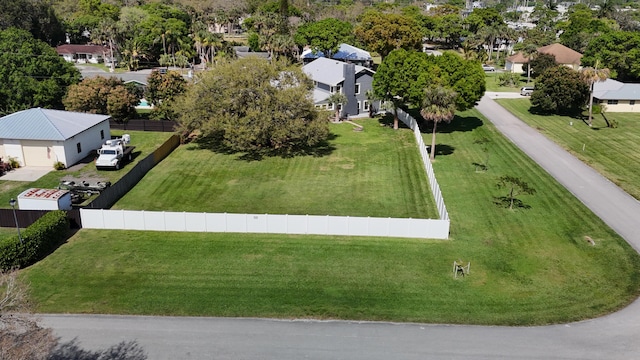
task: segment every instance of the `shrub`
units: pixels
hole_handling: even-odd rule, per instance
[[[0,242],[0,269],[7,270],[17,267],[22,268],[33,264],[47,255],[66,239],[70,229],[69,222],[64,211],[57,210],[49,212],[36,221],[23,232],[21,241],[17,235]]]
[[[500,86],[511,87],[516,87],[519,83],[520,76],[519,74],[511,73],[503,73],[499,75],[498,76],[498,83]]]
[[[593,104],[592,107],[592,114],[601,114],[602,112],[602,105],[597,104]]]
[[[66,168],[65,164],[59,161],[56,161],[53,166],[55,170],[64,170]]]
[[[20,164],[16,158],[10,157],[9,158],[9,163],[12,168],[19,168],[20,166]]]

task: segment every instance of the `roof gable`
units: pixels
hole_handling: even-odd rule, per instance
[[[108,115],[91,114],[38,108],[27,109],[0,118],[0,138],[8,139],[31,140],[51,140],[64,141],[110,118]]]
[[[580,64],[582,54],[559,43],[556,43],[538,48],[538,52],[546,54],[554,55],[557,63],[560,64]]]
[[[108,51],[108,48],[100,45],[92,45],[70,44],[66,44],[55,47],[58,54],[79,54],[77,53],[86,54],[98,54],[102,55],[104,53]]]
[[[344,81],[343,66],[347,63],[340,61],[321,57],[303,66],[303,71],[314,81],[332,86],[335,86]],[[355,65],[355,73],[368,72],[372,74],[374,73],[372,70],[362,66]]]
[[[555,43],[550,45],[544,46],[537,49],[539,53],[549,54],[555,56],[556,63],[561,64],[580,64],[582,54],[571,49],[559,43]],[[506,58],[506,61],[513,63],[521,63],[523,64],[528,63],[529,60],[520,52],[517,53]]]

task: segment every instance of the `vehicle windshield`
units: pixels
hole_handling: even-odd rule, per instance
[[[101,154],[110,155],[115,155],[116,153],[116,151],[114,150],[103,150],[102,149]]]

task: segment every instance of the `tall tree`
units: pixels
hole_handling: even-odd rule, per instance
[[[0,84],[0,114],[5,114],[34,107],[61,109],[63,108],[62,100],[69,86],[76,83],[80,80],[80,73],[72,64],[67,62],[55,52],[55,50],[45,43],[35,39],[28,31],[12,28],[0,32]]]
[[[308,45],[314,50],[319,50],[329,57],[337,51],[340,43],[351,43],[353,38],[353,27],[350,23],[341,21],[334,18],[328,18],[320,21],[307,23],[300,26],[297,30],[295,37],[296,44],[302,47]]]
[[[536,82],[536,87],[531,96],[532,111],[540,113],[566,115],[575,115],[580,113],[584,107],[589,95],[589,88],[579,72],[561,65],[546,71]]]
[[[589,109],[588,124],[590,128],[592,125],[592,120],[593,98],[594,86],[596,82],[604,81],[610,77],[610,71],[606,68],[602,68],[598,69],[599,62],[596,62],[595,67],[585,67],[580,70],[582,74],[589,87]]]
[[[223,148],[231,151],[246,152],[259,156],[266,154],[294,154],[299,151],[303,151],[324,141],[328,135],[328,127],[325,119],[320,119],[313,103],[309,95],[313,88],[313,83],[302,71],[299,67],[293,67],[280,61],[267,61],[256,57],[231,61],[221,61],[214,65],[211,70],[201,74],[198,79],[176,103],[176,111],[179,115],[180,130],[190,133],[195,131],[214,148]]]
[[[534,43],[526,43],[522,49],[521,51],[524,57],[528,59],[527,66],[527,84],[530,84],[532,65],[531,67],[531,62],[534,57],[538,54],[537,47]]]
[[[375,11],[369,11],[363,15],[354,32],[357,38],[365,44],[371,50],[379,53],[383,60],[393,49],[409,49],[421,50],[422,44],[422,33],[419,25],[414,18],[397,14],[388,14]]]
[[[115,121],[125,122],[129,119],[136,113],[135,108],[139,99],[126,88],[122,80],[114,77],[107,78],[101,77],[85,79],[77,85],[72,85],[69,89],[63,101],[67,110],[99,114],[107,114],[113,117]]]
[[[430,160],[433,162],[435,158],[436,138],[436,128],[438,123],[443,122],[450,122],[453,118],[455,114],[457,93],[451,89],[440,86],[426,87],[424,99],[420,112],[421,116],[426,120],[433,121],[432,141],[430,151]]]
[[[154,106],[151,115],[152,118],[162,120],[175,120],[177,115],[174,109],[174,99],[185,92],[187,88],[187,82],[180,74],[174,71],[169,71],[165,74],[162,74],[158,71],[153,71],[149,76],[147,80],[147,85],[145,97],[148,102]]]

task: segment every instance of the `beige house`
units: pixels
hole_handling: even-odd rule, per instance
[[[0,118],[0,157],[4,162],[13,157],[23,166],[53,167],[54,163],[61,162],[67,167],[77,163],[100,147],[103,141],[110,138],[109,116],[38,108],[34,108],[14,113]]]
[[[555,56],[556,62],[576,70],[580,69],[581,54],[559,43],[556,43],[538,48],[536,52],[540,53],[549,54]],[[517,54],[512,55],[506,59],[505,70],[514,73],[524,73],[524,64],[527,64],[529,60],[520,52],[516,53]]]
[[[594,83],[594,90],[593,94],[594,98],[594,103],[605,106],[607,112],[640,112],[640,84],[630,83],[623,83],[612,79],[608,79],[602,82],[598,82]]]

